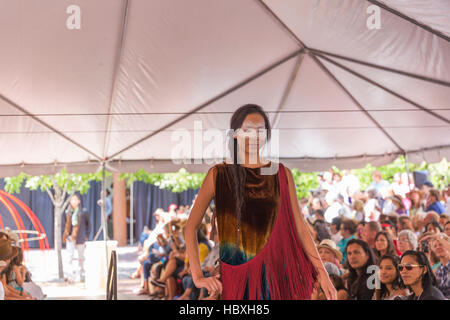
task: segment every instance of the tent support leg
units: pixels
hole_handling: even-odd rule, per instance
[[[108,271],[108,263],[109,265],[108,256],[108,236],[106,218],[106,177],[105,166],[105,162],[102,162],[102,182],[101,201],[102,205],[101,206],[101,216],[103,233],[104,237],[105,253],[105,264],[106,268],[105,269],[107,273]],[[106,274],[105,279],[107,279],[107,275]]]

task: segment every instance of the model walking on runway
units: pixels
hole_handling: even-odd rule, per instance
[[[229,126],[233,129],[232,152],[233,161],[227,160],[210,168],[201,187],[185,228],[186,247],[190,262],[192,277],[197,288],[206,288],[211,295],[221,294],[222,299],[248,299],[252,300],[267,299],[310,299],[314,284],[319,284],[328,299],[336,299],[336,292],[323,265],[305,220],[299,210],[294,181],[290,170],[281,163],[274,163],[260,158],[259,151],[270,138],[271,128],[268,118],[262,108],[256,105],[243,105],[233,115]],[[219,240],[220,274],[214,277],[208,277],[201,271],[196,233],[211,199],[214,199]],[[274,167],[279,170],[274,174],[261,174],[261,167]],[[245,137],[252,134],[256,137],[250,140]]]

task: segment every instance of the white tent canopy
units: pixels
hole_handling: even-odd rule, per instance
[[[444,157],[450,158],[450,4],[447,0],[330,0],[326,1],[310,0],[70,0],[0,0],[0,176],[15,175],[22,171],[31,174],[53,173],[65,167],[72,172],[91,172],[98,169],[100,162],[107,160],[107,169],[128,172],[142,168],[155,172],[175,171],[182,166],[193,172],[204,172],[211,164],[177,164],[172,161],[174,148],[180,143],[170,138],[177,129],[194,130],[195,120],[201,120],[203,130],[214,128],[224,131],[228,129],[231,115],[241,104],[257,103],[267,111],[274,129],[279,129],[279,162],[305,171],[326,169],[334,164],[341,168],[361,167],[369,162],[375,165],[385,164],[406,153],[410,161],[439,161]],[[375,13],[366,10],[375,5],[379,7],[380,29],[369,29],[368,22]],[[67,23],[80,17],[80,29],[69,29]],[[78,6],[80,12],[67,10],[72,5]]]

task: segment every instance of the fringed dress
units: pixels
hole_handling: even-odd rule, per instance
[[[233,166],[224,162],[214,166],[215,172],[215,203],[219,240],[221,279],[223,286],[222,299],[227,300],[270,300],[285,300],[310,299],[314,282],[317,278],[316,270],[304,252],[296,227],[289,196],[288,182],[283,164],[279,163],[277,173],[273,175],[260,175],[261,168],[252,168],[244,167],[246,171],[246,177],[244,203],[241,218],[241,237],[239,248],[236,252],[237,226],[237,220],[235,210],[233,181],[227,168]],[[266,166],[270,166],[270,161]]]

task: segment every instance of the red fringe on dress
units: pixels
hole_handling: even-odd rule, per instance
[[[306,300],[311,298],[314,283],[317,278],[317,272],[309,259],[304,252],[302,244],[298,234],[293,214],[289,195],[288,184],[284,167],[280,162],[278,174],[280,184],[280,208],[270,238],[264,247],[257,255],[247,262],[240,265],[231,265],[221,261],[221,278],[223,286],[222,299],[227,300],[239,300],[243,299],[246,287],[248,287],[248,300],[260,300],[262,292],[266,290],[263,280],[263,266],[265,270],[265,275],[269,288],[271,300]]]

